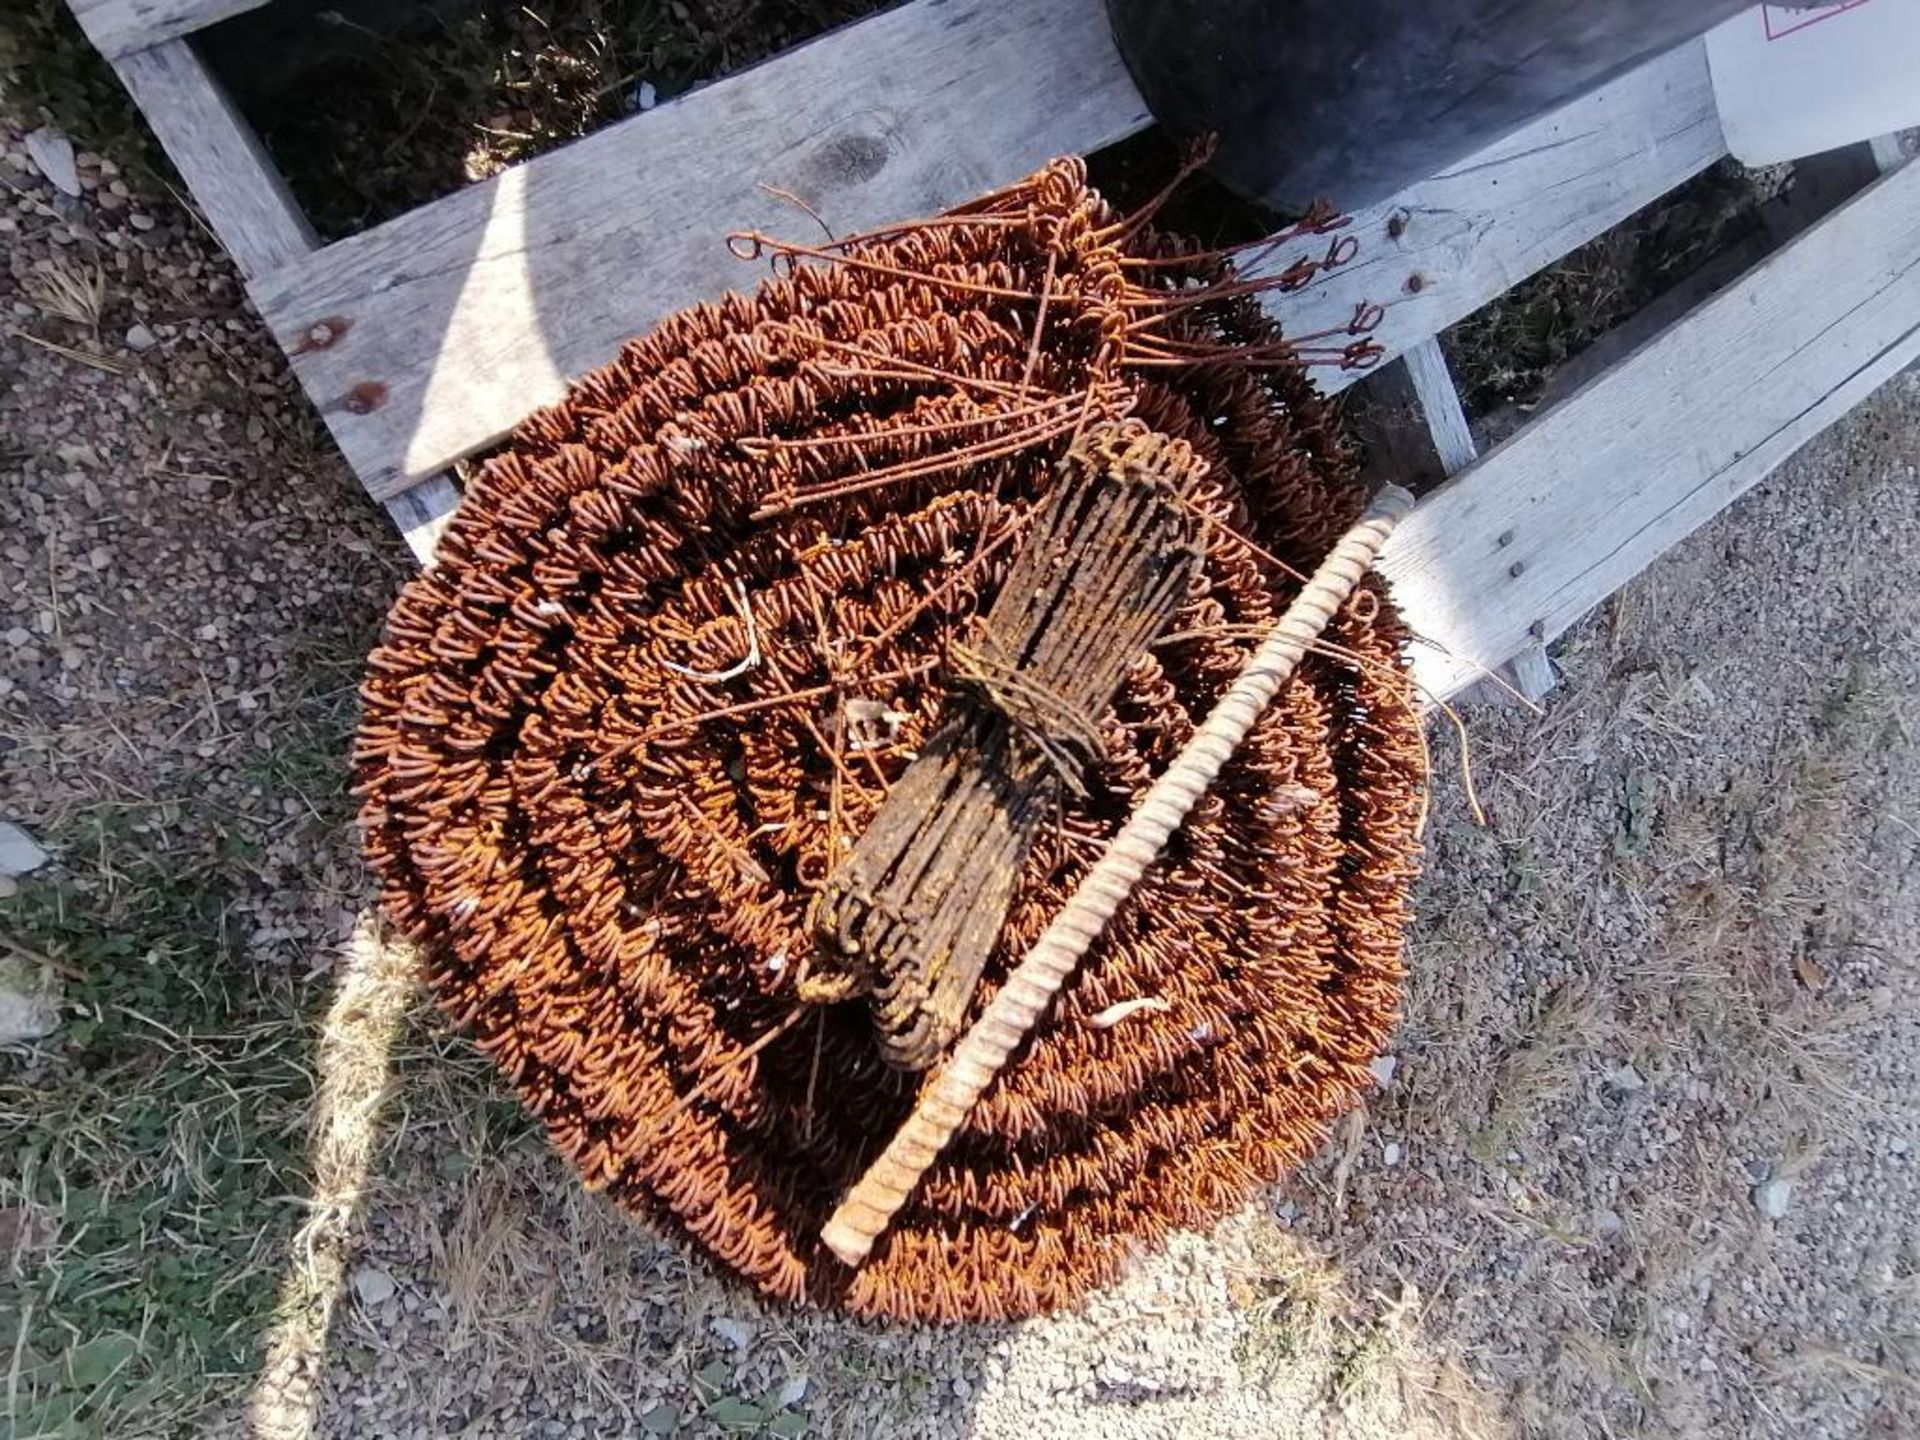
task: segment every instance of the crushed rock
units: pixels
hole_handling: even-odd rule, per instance
[[[0,877],[16,877],[29,874],[46,864],[49,858],[48,852],[24,829],[9,821],[0,821]]]

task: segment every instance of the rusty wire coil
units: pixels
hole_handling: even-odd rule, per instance
[[[392,918],[429,948],[439,999],[491,1055],[589,1185],[688,1236],[769,1294],[887,1316],[948,1321],[1028,1316],[1070,1302],[1171,1227],[1214,1219],[1303,1157],[1366,1084],[1399,1003],[1401,945],[1425,770],[1401,624],[1382,590],[1366,585],[1242,749],[864,1267],[849,1273],[819,1248],[820,1222],[911,1108],[919,1078],[882,1063],[863,1003],[802,1004],[810,902],[943,712],[949,651],[990,600],[1067,443],[1095,426],[1134,424],[1186,441],[1212,468],[1197,500],[1207,554],[1188,602],[1097,725],[1100,751],[1031,852],[975,1014],[1195,724],[1363,500],[1344,443],[1303,367],[1308,347],[1282,345],[1221,253],[1202,254],[1110,208],[1064,160],[953,215],[826,246],[772,248],[778,273],[757,290],[676,314],[523,425],[473,485],[441,544],[439,566],[405,588],[370,664],[356,762],[366,846]],[[1345,254],[1324,214],[1288,237],[1307,254],[1265,285],[1298,285]],[[1322,352],[1335,362],[1365,359],[1365,338],[1339,335]]]

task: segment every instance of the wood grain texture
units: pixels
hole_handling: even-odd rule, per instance
[[[179,39],[231,16],[261,6],[267,0],[68,0],[69,7],[96,49],[112,62],[167,41]]]
[[[1645,64],[1431,179],[1355,214],[1350,232],[1360,243],[1356,257],[1304,293],[1274,298],[1269,309],[1287,331],[1303,334],[1347,324],[1362,304],[1382,304],[1386,315],[1373,336],[1391,357],[1408,351],[1672,189],[1726,154],[1702,46],[1696,41]],[[1338,389],[1360,377],[1358,371],[1322,373],[1323,388]]]
[[[121,57],[115,67],[218,237],[249,281],[318,252],[314,235],[260,142],[185,40],[173,39]]]
[[[1470,467],[1480,454],[1437,336],[1409,348],[1401,358],[1424,420],[1427,434],[1446,474],[1451,477]],[[1486,679],[1471,692],[1470,699],[1504,706],[1513,703],[1515,695],[1536,703],[1554,688],[1554,672],[1543,645],[1533,639],[1499,668],[1497,676]]]
[[[361,478],[382,499],[500,436],[531,409],[559,398],[568,379],[613,357],[621,343],[686,304],[755,283],[766,271],[731,257],[722,240],[729,231],[754,228],[804,240],[818,234],[814,220],[762,187],[779,186],[806,200],[839,232],[931,213],[1022,176],[1056,154],[1099,148],[1149,121],[1111,43],[1102,7],[1093,0],[917,0],[778,57],[327,249],[252,286],[254,297]],[[316,321],[344,319],[347,331],[329,349],[300,351],[300,338]]]
[[[1533,642],[1553,638],[1791,455],[1795,450],[1920,354],[1920,165],[1892,172],[1600,377],[1536,419],[1430,498],[1396,531],[1380,562],[1411,625],[1447,653],[1416,645],[1416,674],[1436,694],[1447,696]]]
[[[1479,454],[1458,393],[1437,337],[1428,339],[1408,349],[1402,357],[1425,421],[1427,431],[1443,469],[1450,477],[1470,465]]]
[[[1543,645],[1533,642],[1526,645],[1502,667],[1502,675],[1519,695],[1529,701],[1539,701],[1552,691],[1556,683],[1556,676],[1552,662]],[[1503,693],[1503,699],[1511,704],[1511,698]]]
[[[461,492],[447,475],[437,474],[384,501],[385,507],[422,568],[431,568],[439,540],[461,499]]]
[[[762,187],[778,186],[805,198],[840,231],[930,212],[1022,174],[1053,154],[1092,149],[1139,129],[1148,119],[1090,0],[915,0],[337,245],[253,287],[258,306],[291,350],[316,320],[344,316],[354,331],[330,350],[296,353],[295,365],[365,484],[382,498],[491,441],[667,312],[757,277],[720,245],[725,231],[755,227],[803,237],[813,222]],[[1637,70],[1447,172],[1355,217],[1360,255],[1312,290],[1274,303],[1293,333],[1341,325],[1368,299],[1387,306],[1377,338],[1397,355],[1650,201],[1724,153],[1701,50],[1692,45]],[[1355,375],[1329,371],[1322,382],[1338,389]]]

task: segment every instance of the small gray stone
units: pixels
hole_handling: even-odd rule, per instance
[[[1397,1057],[1392,1055],[1383,1055],[1370,1062],[1369,1069],[1377,1085],[1382,1089],[1387,1088],[1393,1081],[1397,1068]]]
[[[378,1305],[393,1297],[397,1292],[396,1282],[387,1271],[374,1267],[361,1267],[354,1272],[352,1282],[355,1293],[363,1304],[370,1306]]]
[[[1619,1234],[1623,1227],[1622,1217],[1613,1209],[1599,1209],[1592,1215],[1592,1229],[1597,1238],[1611,1238]]]
[[[14,877],[30,873],[46,863],[50,855],[27,832],[11,822],[0,821],[0,876]]]
[[[737,1350],[744,1350],[750,1346],[756,1333],[756,1327],[750,1322],[733,1317],[720,1316],[709,1319],[708,1326],[711,1332]]]
[[[1777,1221],[1785,1216],[1790,1206],[1793,1188],[1792,1181],[1776,1176],[1755,1187],[1752,1193],[1753,1205],[1768,1219]]]
[[[135,323],[126,331],[125,342],[130,349],[143,352],[151,348],[157,343],[156,336],[145,324]]]
[[[0,984],[0,1045],[15,1045],[43,1038],[54,1033],[59,1027],[58,1015],[52,1006],[35,996],[16,991]]]
[[[1646,1081],[1634,1065],[1628,1063],[1624,1063],[1609,1071],[1606,1076],[1606,1083],[1613,1089],[1622,1093],[1635,1093],[1645,1088]]]
[[[64,194],[78,198],[82,193],[74,150],[70,140],[60,131],[52,127],[43,127],[26,134],[25,143],[29,157],[45,178]]]

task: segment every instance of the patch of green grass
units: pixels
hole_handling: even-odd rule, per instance
[[[1633,767],[1622,776],[1617,823],[1612,842],[1616,854],[1623,858],[1641,855],[1647,850],[1652,838],[1659,807],[1658,783],[1644,768]]]
[[[1392,1339],[1381,1325],[1370,1325],[1359,1331],[1340,1350],[1334,1363],[1331,1386],[1335,1402],[1342,1407],[1350,1406],[1367,1394],[1393,1349]]]
[[[44,1437],[192,1433],[196,1419],[251,1373],[261,1319],[272,1310],[281,1246],[296,1220],[312,1031],[289,979],[246,964],[229,918],[220,841],[187,839],[141,808],[84,810],[54,839],[74,864],[0,902],[0,931],[58,972],[63,1028],[32,1051],[0,1057],[0,1145],[16,1162],[0,1181],[0,1206],[15,1234],[21,1305],[0,1320],[0,1345],[16,1357],[14,1434]]]
[[[713,1361],[701,1367],[693,1377],[695,1397],[701,1402],[697,1411],[688,1414],[673,1404],[660,1404],[642,1418],[642,1427],[650,1434],[674,1436],[689,1432],[682,1427],[690,1426],[732,1435],[773,1437],[777,1440],[795,1440],[808,1432],[809,1422],[802,1413],[782,1407],[773,1391],[756,1399],[734,1393],[733,1369],[723,1361]]]
[[[266,795],[293,799],[315,819],[329,827],[351,826],[358,805],[351,791],[352,737],[358,722],[358,682],[365,663],[365,650],[355,650],[359,632],[322,629],[319,633],[341,643],[326,653],[313,648],[290,656],[269,745],[254,748],[239,766],[246,782]]]
[[[1241,1323],[1234,1342],[1234,1359],[1244,1379],[1257,1386],[1271,1386],[1292,1369],[1321,1363],[1335,1333],[1339,1300],[1338,1281],[1331,1269],[1301,1254],[1274,1252],[1265,1271],[1251,1280],[1251,1295],[1242,1308]]]
[[[1504,877],[1507,894],[1517,900],[1531,899],[1540,895],[1544,888],[1541,864],[1536,847],[1530,840],[1520,839],[1504,845],[1501,849],[1506,861]]]

